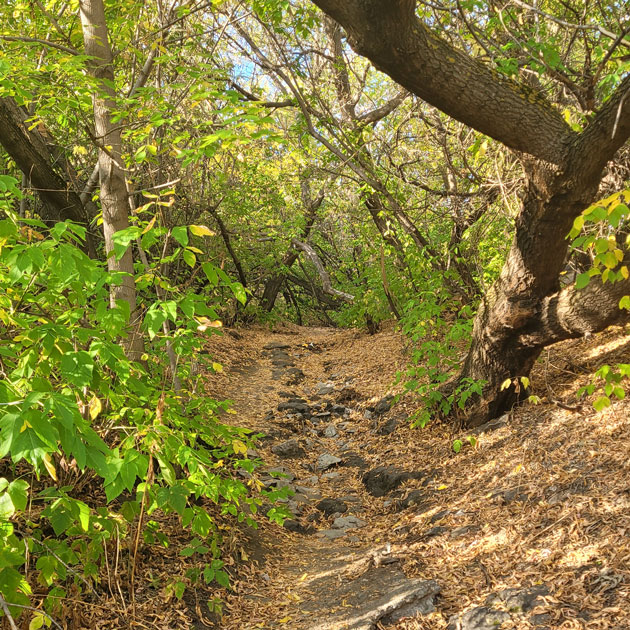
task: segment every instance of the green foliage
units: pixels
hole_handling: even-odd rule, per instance
[[[594,204],[582,212],[575,220],[568,236],[572,240],[571,245],[572,249],[585,251],[591,255],[592,267],[576,277],[576,288],[581,289],[587,286],[593,277],[600,276],[602,283],[624,280],[630,278],[630,272],[624,263],[624,253],[615,235],[610,233],[611,229],[617,230],[630,214],[630,210],[627,205],[630,201],[630,190],[624,190]],[[620,304],[620,308],[624,308],[627,301],[625,297]]]
[[[602,283],[627,280],[630,276],[623,249],[624,244],[619,242],[618,234],[626,223],[630,214],[630,190],[622,190],[592,205],[576,218],[568,236],[572,241],[571,245],[573,250],[581,250],[589,253],[592,261],[591,268],[577,275],[575,285],[577,289],[584,289],[593,277],[600,276]],[[590,395],[597,391],[601,393],[592,405],[598,412],[612,405],[611,396],[620,400],[625,397],[625,390],[621,384],[630,374],[627,364],[619,364],[615,366],[604,365],[597,370],[591,383],[578,389],[577,396]],[[630,310],[630,296],[626,295],[620,298],[619,308]],[[625,243],[627,247],[628,236]]]
[[[452,445],[452,449],[454,453],[458,454],[467,442],[474,450],[477,444],[477,439],[473,436],[468,436],[463,440],[457,439],[453,441]]]
[[[425,427],[436,414],[449,414],[455,408],[463,410],[472,395],[481,395],[484,383],[480,381],[462,380],[455,389],[447,394],[443,392],[444,384],[457,374],[461,366],[461,360],[467,349],[471,337],[473,320],[473,309],[469,306],[460,307],[455,301],[439,298],[444,292],[428,289],[416,300],[410,300],[406,307],[402,328],[415,344],[412,354],[412,362],[405,372],[398,375],[398,380],[404,380],[404,393],[414,393],[420,405],[413,419],[413,426]]]
[[[164,519],[177,518],[192,538],[180,555],[193,558],[205,582],[228,586],[228,577],[221,559],[221,531],[217,523],[230,518],[253,526],[264,499],[273,501],[280,492],[260,490],[255,481],[245,484],[236,471],[254,473],[260,462],[248,455],[257,438],[247,430],[220,423],[218,413],[229,405],[193,393],[200,369],[201,330],[213,331],[218,322],[216,311],[207,305],[208,296],[177,289],[158,273],[161,260],[138,277],[138,287],[148,287],[147,275],[162,286],[162,298],[147,304],[142,326],[153,340],[141,364],[128,359],[119,343],[128,333],[130,315],[125,302],[109,305],[109,288],[121,279],[80,250],[84,229],[70,223],[58,224],[45,236],[45,226],[36,220],[19,220],[7,210],[8,218],[0,221],[0,320],[2,324],[0,355],[3,379],[0,383],[0,455],[11,470],[0,481],[0,592],[10,604],[29,605],[30,588],[21,571],[27,561],[44,589],[50,589],[45,609],[53,613],[55,598],[73,582],[78,589],[97,587],[112,542],[119,545],[139,528],[145,545],[169,545]],[[178,372],[188,387],[177,391],[171,388],[165,344],[170,343],[179,359]],[[138,233],[135,227],[116,241],[126,247]],[[185,581],[175,580],[174,596],[182,597]],[[217,268],[215,287],[228,277]],[[169,321],[174,331],[166,336],[163,323]],[[143,236],[160,228],[144,226]],[[282,520],[282,511],[277,510],[269,517]],[[80,490],[88,485],[95,490],[86,495]],[[10,609],[16,619],[22,608]],[[204,231],[193,225],[192,234]],[[180,230],[177,241],[186,240]]]
[[[622,385],[630,376],[630,364],[618,364],[614,366],[604,365],[599,368],[595,373],[593,381],[587,385],[579,388],[577,394],[579,396],[598,394],[598,397],[594,400],[593,405],[596,411],[601,412],[612,404],[611,398],[614,397],[619,400],[624,400],[626,393]]]

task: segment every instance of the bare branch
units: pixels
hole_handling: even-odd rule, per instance
[[[313,248],[309,244],[293,239],[292,242],[293,247],[302,251],[308,258],[315,267],[322,282],[322,286],[325,293],[339,298],[346,302],[350,303],[354,301],[354,296],[336,289],[332,287],[331,279],[321,260]]]
[[[294,106],[297,104],[292,100],[278,101],[264,101],[263,99],[259,98],[239,85],[235,81],[230,81],[230,86],[244,97],[248,101],[254,102],[263,107],[270,108],[282,108]]]
[[[450,116],[499,141],[509,147],[555,164],[561,163],[564,156],[564,141],[575,134],[561,116],[540,93],[501,74],[465,52],[454,47],[433,32],[415,13],[416,0],[391,0],[385,3],[380,0],[311,0],[342,25],[348,33],[350,43],[356,52],[370,59],[374,65],[404,87]]]
[[[0,40],[29,43],[35,43],[57,49],[72,55],[75,56],[80,54],[79,51],[61,44],[46,40],[37,38],[22,36],[16,36],[0,35]]]
[[[385,104],[358,117],[358,121],[368,124],[375,123],[383,119],[397,108],[410,94],[407,90],[403,90]]]

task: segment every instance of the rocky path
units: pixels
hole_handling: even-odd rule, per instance
[[[446,628],[450,630],[494,630],[498,628],[548,628],[549,615],[539,608],[550,591],[544,584],[526,584],[516,588],[488,589],[485,601],[454,614],[451,602],[447,616],[441,610],[441,566],[424,567],[417,545],[444,539],[453,544],[469,544],[481,529],[460,506],[447,506],[439,492],[445,471],[404,458],[400,465],[388,446],[410,434],[405,412],[395,407],[388,388],[397,367],[386,355],[395,338],[375,339],[373,347],[361,346],[346,334],[324,329],[308,329],[307,333],[260,336],[257,350],[251,347],[229,367],[224,392],[235,401],[235,422],[266,434],[260,449],[262,458],[271,464],[260,478],[267,488],[288,489],[284,503],[293,516],[284,522],[284,531],[267,525],[251,536],[249,554],[259,554],[259,568],[247,579],[240,579],[228,604],[221,628],[289,628],[297,630],[366,630],[388,628]],[[422,533],[418,536],[416,522],[422,522]]]

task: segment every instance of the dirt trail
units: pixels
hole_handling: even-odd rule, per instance
[[[235,401],[231,422],[267,434],[259,449],[270,470],[282,471],[285,476],[261,475],[267,486],[289,486],[294,493],[286,503],[295,515],[283,528],[266,524],[243,543],[242,553],[257,561],[235,573],[234,592],[229,596],[221,629],[288,628],[299,630],[369,630],[373,628],[475,630],[502,628],[630,628],[622,604],[630,596],[628,526],[628,462],[614,445],[630,435],[625,401],[602,415],[572,412],[550,404],[523,408],[501,422],[456,456],[450,447],[454,434],[439,424],[420,432],[405,422],[411,410],[405,403],[392,406],[388,396],[395,374],[406,362],[402,338],[391,328],[372,337],[356,331],[287,327],[274,333],[261,329],[241,331],[209,340],[209,350],[225,369],[209,379],[208,392]],[[584,343],[557,347],[533,377],[565,399],[581,384],[574,352],[606,351],[609,362],[626,351],[625,340],[616,332]]]

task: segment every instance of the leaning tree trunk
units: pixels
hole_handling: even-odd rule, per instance
[[[304,179],[301,183],[301,194],[303,205],[307,209],[305,225],[301,232],[301,239],[306,240],[309,236],[312,229],[315,223],[317,213],[323,202],[325,197],[322,190],[315,199],[311,198],[308,180]],[[271,276],[266,282],[261,300],[261,306],[267,312],[271,312],[275,304],[278,295],[286,279],[284,271]],[[281,263],[281,268],[289,270],[299,257],[299,255],[291,246],[284,256]]]
[[[119,125],[113,123],[112,116],[115,106],[114,73],[112,52],[108,37],[103,0],[80,0],[80,11],[86,54],[91,58],[89,69],[95,83],[93,101],[95,138],[99,148],[98,164],[100,184],[100,196],[108,269],[113,272],[124,272],[120,284],[113,286],[111,292],[112,306],[120,299],[128,304],[131,319],[130,336],[126,343],[129,358],[139,359],[143,351],[143,340],[139,332],[135,285],[132,251],[130,246],[118,260],[114,252],[114,234],[129,227],[129,211],[125,175],[122,165],[122,141]]]
[[[31,129],[31,124],[27,122],[28,116],[11,97],[2,97],[0,101],[0,143],[29,181],[42,202],[41,218],[49,224],[69,219],[81,224],[86,224],[86,212],[78,194],[56,170],[53,165],[54,161],[47,145],[36,127]]]
[[[483,298],[475,321],[471,346],[456,385],[466,378],[485,381],[484,395],[467,415],[465,425],[475,426],[506,411],[526,393],[526,389],[513,385],[501,390],[501,384],[506,380],[528,375],[542,350],[554,342],[598,331],[627,315],[618,308],[619,297],[630,290],[626,282],[605,286],[594,280],[587,290],[577,291],[573,286],[560,291],[559,278],[564,265],[568,248],[566,237],[576,216],[589,205],[596,193],[601,173],[589,172],[595,169],[570,169],[570,174],[553,174],[557,170],[536,162],[530,169],[528,190],[517,220],[515,237],[500,276]],[[599,296],[601,307],[593,307],[593,296]]]
[[[312,0],[346,29],[351,46],[406,88],[450,116],[491,137],[527,157],[523,157],[528,184],[521,210],[517,218],[515,237],[500,277],[485,295],[477,315],[470,350],[454,387],[468,379],[486,381],[482,396],[464,422],[475,426],[509,409],[522,395],[512,387],[501,391],[500,385],[508,378],[527,376],[542,349],[554,342],[599,330],[628,316],[617,307],[620,296],[630,293],[630,282],[601,284],[596,282],[581,292],[572,287],[559,292],[559,277],[568,247],[566,236],[574,219],[595,200],[604,168],[630,136],[630,75],[622,80],[609,100],[591,117],[584,131],[574,132],[543,95],[504,76],[437,35],[416,15],[416,0]]]

